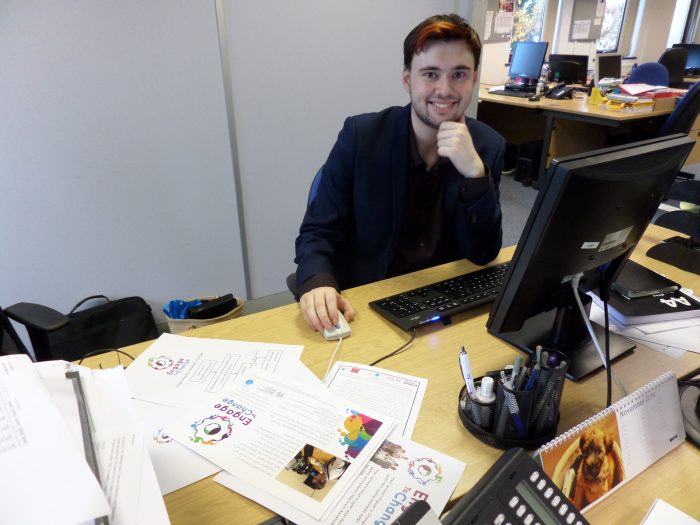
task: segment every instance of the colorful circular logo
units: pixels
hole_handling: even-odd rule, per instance
[[[418,458],[409,462],[408,469],[409,474],[415,478],[420,483],[424,485],[431,481],[439,482],[443,479],[441,475],[442,471],[441,466],[433,460],[429,458]]]
[[[207,445],[212,445],[222,441],[231,435],[233,428],[228,417],[218,415],[214,415],[195,422],[190,426],[194,429],[194,433],[190,440],[196,443],[201,443]]]
[[[157,357],[153,357],[148,359],[147,363],[149,367],[155,370],[162,370],[171,367],[173,363],[173,359],[163,355]]]

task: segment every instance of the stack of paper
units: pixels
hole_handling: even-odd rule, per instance
[[[197,468],[191,463],[188,472],[181,472],[173,486],[197,480],[209,468],[224,470],[215,480],[298,523],[360,523],[395,517],[414,499],[427,499],[437,514],[442,511],[463,472],[464,464],[409,440],[426,387],[426,380],[351,363],[336,363],[324,386],[299,360],[302,347],[233,341],[211,340],[164,335],[128,367],[127,375],[132,395],[140,401],[145,419],[157,417],[160,434],[172,449],[165,455],[191,453],[202,462]],[[180,464],[169,461],[169,470]],[[161,462],[154,457],[157,472]]]
[[[149,457],[145,452],[140,427],[133,416],[133,409],[122,369],[92,370],[62,362],[32,363],[25,354],[0,357],[0,494],[0,515],[6,523],[73,524],[93,520],[103,524],[107,516],[110,524],[165,524],[169,522]],[[76,378],[66,378],[66,371],[73,372]]]

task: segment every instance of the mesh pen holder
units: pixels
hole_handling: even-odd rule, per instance
[[[567,356],[555,350],[547,349],[543,349],[551,355],[556,355],[558,364],[554,366],[550,365],[542,366],[540,371],[535,390],[537,395],[535,397],[532,409],[530,430],[535,434],[542,432],[556,424],[559,416],[559,412],[568,365]]]
[[[494,432],[497,402],[486,406],[478,401],[470,398],[466,392],[466,387],[462,387],[458,400],[458,414],[462,423],[469,432],[482,442],[490,446],[504,450],[514,447],[521,447],[527,450],[534,450],[554,438],[558,421],[558,413],[556,423],[546,432],[536,436],[531,431],[525,439],[511,438],[506,436],[498,437]],[[490,375],[497,383],[498,373]],[[475,387],[480,384],[481,378],[476,378]],[[486,426],[481,426],[490,420],[491,424]],[[502,385],[498,384],[497,390],[500,391]],[[475,417],[475,413],[480,415]],[[478,422],[474,420],[478,418]]]
[[[493,417],[495,405],[495,401],[490,403],[485,403],[473,398],[467,394],[465,386],[460,393],[460,408],[468,419],[480,428],[489,429],[493,427]],[[481,382],[478,378],[474,385],[478,390]]]

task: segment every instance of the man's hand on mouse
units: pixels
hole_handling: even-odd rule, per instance
[[[440,125],[437,134],[438,155],[449,159],[455,167],[464,177],[471,178],[483,177],[485,174],[485,170],[483,162],[475,150],[471,136],[465,123],[463,122],[443,121]]]
[[[348,322],[354,318],[355,312],[349,300],[344,297],[332,287],[319,287],[311,290],[301,296],[299,303],[300,309],[303,316],[308,325],[318,332],[324,329],[330,329],[338,323],[338,310],[341,311]]]

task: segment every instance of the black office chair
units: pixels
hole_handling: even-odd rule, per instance
[[[314,177],[312,181],[307,199],[307,208],[312,202],[316,196],[321,180],[323,176],[323,168],[320,168]],[[296,272],[295,272],[287,276],[286,281],[287,286],[290,291],[297,302],[299,299],[297,291]]]
[[[668,86],[676,88],[685,88],[689,85],[684,81],[687,56],[687,49],[680,47],[665,49],[658,61],[658,62],[666,67],[669,75],[669,79]]]
[[[0,356],[16,354],[27,354],[33,361],[33,357],[19,337],[10,320],[3,309],[0,306]]]

